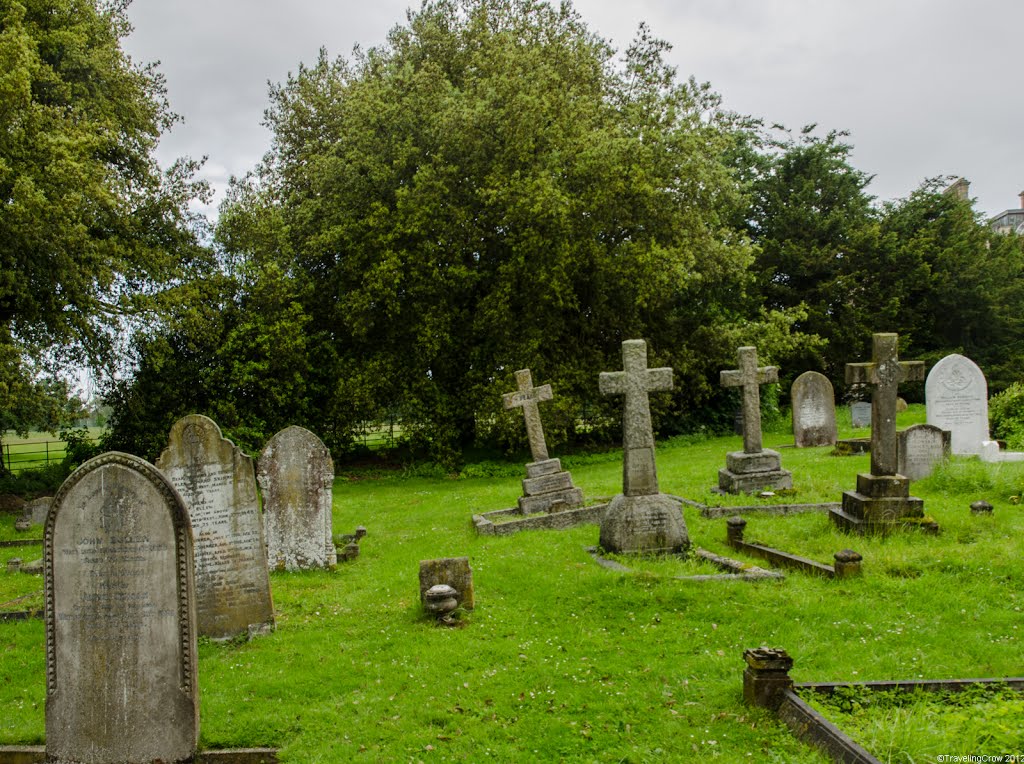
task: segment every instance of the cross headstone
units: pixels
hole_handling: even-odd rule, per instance
[[[924,363],[920,361],[900,361],[898,357],[898,335],[894,333],[878,333],[873,335],[872,361],[863,363],[850,363],[846,365],[846,381],[848,385],[853,384],[869,385],[872,390],[872,416],[871,475],[894,475],[898,473],[898,446],[896,436],[896,411],[899,383],[906,381],[924,381]]]
[[[807,371],[797,377],[791,388],[791,396],[794,439],[796,447],[831,446],[837,442],[837,429],[834,390],[827,376],[815,371]]]
[[[47,695],[46,700],[46,760],[55,764],[86,762],[96,764],[192,761],[197,749],[199,718],[192,535],[185,503],[164,475],[150,464],[132,455],[110,452],[86,462],[68,478],[58,491],[46,522],[44,540]]]
[[[518,390],[515,392],[503,394],[503,405],[506,410],[516,407],[522,407],[532,456],[534,462],[546,461],[549,457],[538,407],[538,403],[552,399],[552,389],[550,385],[534,387],[530,369],[524,369],[515,372]]]
[[[197,605],[199,635],[226,640],[238,635],[271,631],[274,624],[273,608],[253,461],[229,440],[224,438],[218,425],[207,417],[193,413],[177,421],[171,429],[167,448],[162,452],[156,463],[186,501],[195,538]]]
[[[272,436],[258,459],[257,476],[264,498],[264,526],[269,567],[278,570],[294,570],[329,567],[337,565],[337,554],[332,535],[332,491],[334,475],[333,461],[327,448],[316,435],[302,427],[291,426]]]
[[[749,454],[758,453],[763,449],[762,440],[759,385],[778,382],[778,366],[757,367],[756,347],[745,346],[738,349],[739,369],[720,371],[720,382],[723,387],[742,387],[742,399],[744,451]]]
[[[653,495],[659,493],[654,451],[654,437],[649,405],[648,392],[670,390],[673,386],[671,367],[647,369],[647,351],[646,342],[642,340],[627,340],[622,343],[623,371],[613,372],[601,372],[599,376],[599,388],[602,395],[624,395],[623,432],[624,466],[623,471],[623,492],[625,496]]]

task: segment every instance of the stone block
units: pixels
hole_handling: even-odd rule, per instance
[[[526,468],[528,478],[537,478],[556,473],[563,471],[562,470],[559,458],[553,458],[537,462],[527,463]]]
[[[924,514],[924,500],[913,496],[895,497],[871,497],[855,491],[848,491],[843,494],[842,511],[846,516],[869,526],[890,526],[901,521],[922,518]]]
[[[761,472],[739,474],[723,468],[719,470],[719,490],[729,493],[752,493],[769,489],[785,489],[792,488],[792,473],[787,470],[772,470]]]
[[[421,603],[425,603],[426,592],[436,585],[442,584],[450,586],[456,590],[459,604],[466,609],[470,610],[474,608],[475,600],[472,573],[467,556],[456,558],[440,558],[421,561],[419,571],[419,587]]]
[[[567,510],[581,505],[583,501],[582,489],[573,487],[560,491],[534,496],[520,497],[518,501],[519,513],[526,515],[535,514],[541,512],[555,512]]]
[[[903,475],[873,475],[866,473],[858,473],[856,492],[871,498],[895,498],[908,497],[910,480]]]
[[[660,553],[675,553],[685,551],[689,548],[690,542],[680,502],[663,494],[636,496],[627,496],[620,494],[610,502],[600,525],[600,545],[606,552],[633,554]]]
[[[763,449],[758,453],[746,453],[742,451],[728,452],[726,459],[726,468],[733,473],[742,474],[773,471],[779,471],[781,467],[781,457],[778,452],[770,449]]]
[[[567,472],[560,472],[535,478],[526,478],[522,482],[524,496],[531,496],[565,490],[573,487],[571,474]]]

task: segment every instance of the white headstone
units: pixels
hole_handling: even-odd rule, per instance
[[[983,453],[983,443],[989,441],[988,402],[987,380],[981,370],[973,361],[959,354],[953,354],[945,357],[933,366],[927,377],[925,388],[927,416],[927,423],[951,432],[951,448],[953,454],[969,455]]]

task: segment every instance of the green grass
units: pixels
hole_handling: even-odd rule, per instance
[[[598,527],[526,532],[510,537],[477,537],[470,524],[472,514],[513,506],[520,491],[521,466],[501,476],[457,479],[374,474],[369,479],[338,478],[334,492],[334,532],[349,533],[360,523],[368,528],[359,559],[332,572],[274,573],[271,578],[279,626],[274,634],[246,644],[200,644],[201,744],[206,747],[276,746],[289,762],[499,761],[640,762],[716,760],[726,762],[822,762],[826,759],[796,740],[768,714],[742,704],[742,650],[762,645],[786,648],[795,658],[795,682],[1010,676],[1022,674],[1024,508],[1009,503],[1024,483],[1024,465],[957,462],[912,488],[944,530],[938,538],[915,532],[875,540],[837,534],[824,515],[748,516],[747,537],[828,563],[837,550],[850,546],[864,556],[864,577],[834,581],[789,572],[785,581],[679,581],[695,563],[643,562],[634,576],[599,568],[583,548],[597,544]],[[41,622],[0,624],[0,707],[0,744],[29,744],[44,739],[45,663]],[[740,437],[703,439],[681,438],[658,445],[661,490],[697,500],[746,504],[756,500],[711,495],[727,451],[741,448]],[[457,628],[438,628],[424,618],[418,600],[418,561],[429,557],[470,556],[478,605]],[[836,501],[868,467],[868,456],[832,457],[827,449],[781,449],[784,467],[794,472],[795,493],[786,502]],[[619,455],[565,458],[587,499],[614,495],[622,486]],[[725,520],[707,520],[687,506],[684,515],[694,544],[756,564],[725,546]],[[1024,725],[1020,706],[999,702],[993,707],[1019,729]],[[971,517],[968,504],[981,497],[996,505],[993,517]],[[792,440],[780,431],[765,436],[766,446],[779,448]],[[928,760],[920,747],[906,749],[915,760]]]

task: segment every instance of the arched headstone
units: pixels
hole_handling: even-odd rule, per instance
[[[832,384],[826,376],[816,371],[807,371],[796,378],[791,389],[792,415],[795,447],[833,446],[837,440],[837,430],[834,391]]]

